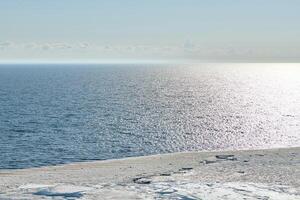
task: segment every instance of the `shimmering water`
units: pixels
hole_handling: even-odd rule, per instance
[[[116,158],[182,151],[201,150],[243,149],[300,146],[300,64],[201,64],[192,66],[184,65],[169,66],[155,65],[90,65],[75,66],[67,65],[0,66],[0,168],[23,168],[80,161]]]

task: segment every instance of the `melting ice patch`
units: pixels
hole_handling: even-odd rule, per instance
[[[24,190],[31,193],[34,196],[43,196],[43,198],[51,197],[51,199],[55,198],[56,197],[62,199],[70,199],[79,198],[83,197],[84,193],[92,189],[94,189],[93,188],[81,186],[69,185],[50,185],[32,184],[29,184],[21,186],[18,188]]]

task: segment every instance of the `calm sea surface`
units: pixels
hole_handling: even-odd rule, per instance
[[[243,149],[300,146],[300,64],[200,64],[191,66],[185,65],[168,66],[158,65],[52,65],[0,66],[0,168],[24,168],[81,161],[127,157],[171,152],[203,150]]]

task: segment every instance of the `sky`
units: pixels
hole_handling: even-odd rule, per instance
[[[151,60],[155,61],[164,60],[224,61],[267,62],[300,62],[300,0],[294,0],[159,0],[19,0],[2,0],[0,4],[0,62],[21,61],[100,61]]]

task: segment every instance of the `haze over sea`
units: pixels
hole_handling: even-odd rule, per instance
[[[140,64],[115,65],[111,64],[93,65],[37,65],[0,65],[0,168],[25,168],[82,161],[107,159],[163,153],[185,151],[240,149],[250,149],[300,146],[300,64],[228,64],[204,64],[190,65],[162,65]]]

